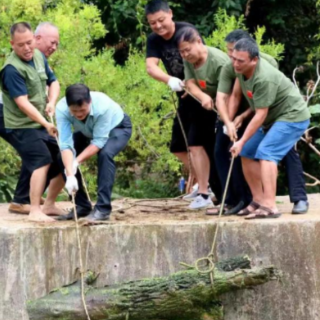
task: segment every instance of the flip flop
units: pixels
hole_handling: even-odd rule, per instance
[[[248,220],[255,219],[264,219],[275,218],[279,218],[281,215],[281,213],[277,211],[275,211],[269,208],[264,206],[260,206],[257,210],[246,217],[244,218]]]
[[[220,207],[221,209],[220,205],[212,208],[208,208],[205,213],[207,215],[218,216],[220,212]],[[228,205],[225,205],[223,211],[222,215],[223,214],[232,207]]]
[[[237,213],[237,216],[247,216],[253,214],[256,210],[260,208],[260,204],[254,201],[251,201],[251,202],[246,208],[242,210]],[[247,208],[252,207],[253,209],[254,210],[250,210]]]

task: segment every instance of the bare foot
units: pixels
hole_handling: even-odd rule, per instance
[[[42,212],[47,215],[54,216],[65,215],[66,213],[66,212],[59,208],[54,205],[43,205],[42,208]]]
[[[30,221],[37,222],[56,222],[56,220],[52,218],[49,217],[40,210],[33,210],[35,211],[31,211],[28,217],[29,222]]]

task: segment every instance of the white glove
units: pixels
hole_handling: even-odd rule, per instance
[[[72,171],[73,175],[76,175],[79,164],[77,160],[75,158],[73,161],[72,167]],[[67,177],[67,173],[65,168],[64,172]]]
[[[67,176],[67,178],[66,182],[65,187],[70,195],[74,192],[78,191],[79,187],[78,186],[78,182],[75,176]]]
[[[73,174],[76,175],[79,164],[77,160],[75,159],[74,158],[73,165]]]
[[[167,84],[168,84],[168,85],[171,89],[173,91],[183,91],[184,84],[183,81],[178,78],[174,77],[170,77]]]

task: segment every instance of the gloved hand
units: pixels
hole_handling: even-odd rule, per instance
[[[74,158],[73,165],[73,174],[76,175],[79,164],[77,160],[75,159]]]
[[[79,164],[77,160],[75,158],[73,161],[72,167],[72,171],[73,175],[76,175]],[[67,172],[65,168],[64,172],[67,177]]]
[[[79,187],[78,186],[78,182],[75,176],[67,176],[67,178],[66,182],[65,187],[70,195],[72,195],[72,193],[78,191]]]
[[[174,77],[170,77],[167,84],[168,84],[168,85],[171,89],[173,91],[183,91],[184,84],[183,81],[178,78]]]

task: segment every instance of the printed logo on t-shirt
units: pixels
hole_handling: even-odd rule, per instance
[[[44,68],[40,66],[37,70],[38,73],[45,73],[45,69]]]
[[[184,68],[181,56],[180,55],[179,50],[176,48],[164,48],[166,49],[162,51],[165,66],[168,73],[168,74],[176,77],[181,78],[183,77],[183,72]]]
[[[205,89],[206,89],[206,81],[204,80],[198,80],[198,81],[200,88]]]
[[[248,89],[247,94],[248,98],[253,99],[253,95],[252,91],[249,91]]]

